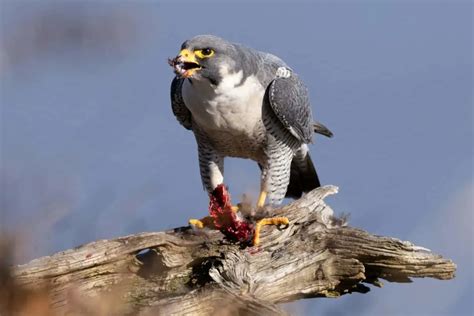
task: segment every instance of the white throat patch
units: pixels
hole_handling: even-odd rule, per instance
[[[182,93],[184,102],[193,115],[194,121],[200,125],[203,129],[213,131],[224,131],[233,134],[251,133],[254,129],[255,125],[261,120],[263,98],[265,90],[256,77],[252,75],[246,78],[242,83],[243,75],[243,71],[230,73],[227,67],[222,67],[220,73],[222,77],[221,81],[217,86],[213,85],[207,80],[194,80],[191,84],[188,80],[183,84]]]

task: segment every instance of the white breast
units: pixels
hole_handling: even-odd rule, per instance
[[[223,73],[223,79],[218,86],[212,86],[208,80],[193,80],[192,84],[187,80],[183,83],[182,91],[183,99],[186,105],[191,112],[194,120],[200,126],[206,130],[213,131],[225,131],[232,134],[250,134],[254,129],[257,124],[261,124],[262,104],[265,90],[255,76],[250,76],[240,85],[244,73],[242,71],[235,73]]]

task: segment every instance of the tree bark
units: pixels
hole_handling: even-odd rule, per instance
[[[35,260],[10,270],[9,284],[25,297],[37,297],[39,292],[48,299],[47,310],[61,314],[86,314],[91,315],[127,314],[154,315],[191,314],[195,315],[228,314],[274,315],[284,313],[276,304],[311,297],[334,297],[353,292],[367,293],[370,289],[365,284],[381,286],[380,278],[393,282],[411,282],[411,277],[429,277],[444,280],[453,278],[456,267],[453,262],[407,241],[373,235],[359,229],[348,227],[343,219],[334,218],[332,209],[322,201],[327,196],[337,192],[337,187],[327,186],[315,190],[289,205],[273,211],[272,216],[287,216],[291,224],[285,229],[267,226],[262,230],[260,247],[246,247],[226,241],[220,232],[183,227],[164,232],[144,233],[108,240],[101,240]],[[10,308],[22,309],[11,302],[19,300],[18,294],[10,294]]]

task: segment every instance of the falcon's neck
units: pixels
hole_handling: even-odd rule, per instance
[[[192,80],[192,82],[186,81],[183,83],[182,90],[183,99],[187,107],[191,112],[195,122],[205,129],[219,130],[225,132],[236,133],[241,132],[246,129],[251,131],[261,118],[262,104],[265,90],[256,77],[253,75],[243,79],[243,71],[233,73],[227,73],[222,76],[222,81],[217,85],[212,85],[208,80]]]

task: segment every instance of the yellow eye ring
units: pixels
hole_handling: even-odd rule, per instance
[[[203,58],[207,58],[212,57],[215,53],[213,49],[208,48],[204,48],[204,49],[195,50],[194,52],[197,57],[203,59]]]

